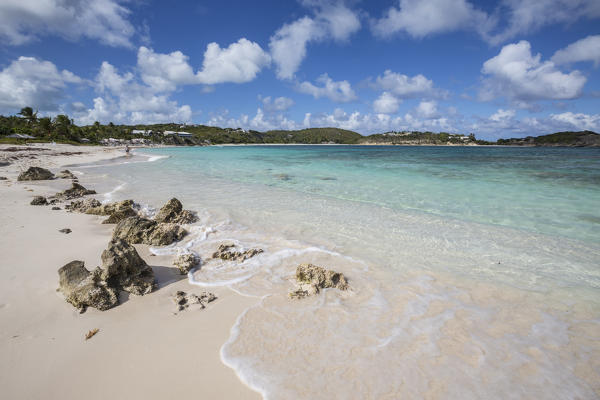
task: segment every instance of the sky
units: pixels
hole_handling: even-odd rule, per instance
[[[145,124],[171,122],[260,130],[337,126],[364,134],[410,130],[474,134],[488,140],[544,134],[566,130],[600,130],[600,0],[380,0],[185,1],[119,0],[0,0],[0,114],[9,115],[28,105],[48,116],[66,113],[79,125],[102,123]]]

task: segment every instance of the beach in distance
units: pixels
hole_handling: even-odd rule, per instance
[[[73,399],[204,397],[285,399],[289,398],[592,399],[600,397],[600,244],[600,216],[600,152],[599,148],[438,146],[269,145],[131,148],[127,157],[123,147],[45,144],[0,146],[0,245],[0,355],[0,383],[3,397],[14,399],[54,398]]]

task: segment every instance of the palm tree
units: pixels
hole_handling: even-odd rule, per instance
[[[37,118],[37,110],[34,114],[32,107],[25,107],[21,109],[21,110],[18,114],[20,115],[30,123],[36,122]]]

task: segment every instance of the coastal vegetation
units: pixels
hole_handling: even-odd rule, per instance
[[[78,144],[143,143],[177,145],[244,144],[362,144],[385,145],[498,145],[521,146],[600,146],[600,135],[590,131],[574,132],[560,132],[544,136],[506,139],[499,139],[496,143],[477,139],[474,133],[464,134],[442,132],[394,131],[365,136],[353,131],[330,127],[295,130],[274,130],[263,132],[238,128],[225,128],[202,125],[183,125],[175,123],[157,124],[118,125],[113,123],[103,124],[96,122],[92,125],[78,126],[68,115],[60,114],[53,118],[47,117],[38,117],[31,107],[24,107],[17,115],[0,116],[0,143],[51,142]]]

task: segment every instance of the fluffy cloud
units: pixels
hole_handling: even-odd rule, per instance
[[[307,43],[322,41],[330,37],[336,40],[345,40],[360,28],[360,20],[354,12],[341,4],[320,6],[316,11],[314,17],[305,16],[291,23],[283,25],[271,38],[269,43],[270,51],[277,68],[277,77],[281,79],[292,79],[306,55]]]
[[[76,40],[82,37],[97,40],[107,45],[131,47],[131,39],[136,31],[128,19],[130,11],[121,5],[119,0],[2,0],[0,4],[0,38],[13,45],[20,45],[36,39],[40,36],[48,34],[57,35],[69,40]]]
[[[504,6],[508,11],[508,22],[505,28],[496,34],[485,35],[486,39],[494,44],[500,43],[519,35],[534,32],[545,26],[561,23],[565,23],[570,24],[582,18],[595,18],[600,17],[600,3],[596,0],[504,0]]]
[[[400,105],[401,100],[397,98],[389,92],[384,92],[374,101],[373,106],[374,111],[378,113],[388,114],[392,114],[397,113]]]
[[[59,71],[55,65],[51,62],[29,57],[20,57],[0,72],[0,107],[10,109],[17,109],[27,106],[46,111],[54,111],[59,109],[58,102],[65,97],[65,90],[69,84],[77,84],[83,82],[81,78],[66,70]]]
[[[589,114],[579,113],[566,112],[559,114],[552,114],[550,117],[551,120],[559,124],[569,130],[583,130],[600,131],[600,114],[588,115]]]
[[[278,97],[273,99],[269,96],[262,98],[263,108],[264,106],[265,111],[270,112],[281,112],[287,110],[294,105],[294,101],[292,99],[285,97]]]
[[[244,38],[241,39],[225,48],[221,48],[217,43],[210,43],[205,51],[202,70],[195,72],[188,62],[188,57],[181,52],[177,51],[167,54],[156,53],[152,50],[142,46],[138,52],[138,66],[143,81],[158,91],[174,91],[178,85],[187,84],[205,84],[209,85],[228,82],[239,83],[249,82],[255,78],[262,68],[270,64],[270,57],[259,45]]]
[[[600,35],[593,35],[577,41],[569,45],[565,48],[557,51],[551,59],[556,64],[564,64],[582,61],[593,61],[596,67],[600,64]]]
[[[439,118],[439,113],[437,109],[437,101],[421,101],[416,109],[417,114],[423,118],[428,119],[432,119]]]
[[[249,129],[261,131],[265,131],[277,129],[285,129],[290,130],[301,129],[303,126],[278,113],[266,115],[261,108],[258,108],[255,116],[252,118],[244,113],[237,118],[230,116],[227,110],[221,113],[210,116],[212,117],[204,123],[210,126],[214,126],[236,128],[240,127],[245,129]]]
[[[327,74],[323,74],[318,78],[316,82],[322,84],[322,86],[318,86],[306,81],[299,84],[297,88],[299,92],[311,95],[315,98],[325,97],[335,102],[349,102],[357,99],[357,97],[349,82],[345,80],[341,81],[333,81]]]
[[[390,70],[385,70],[383,76],[378,76],[375,81],[371,86],[374,88],[386,91],[400,98],[408,98],[429,95],[436,95],[436,91],[434,88],[433,82],[420,74],[413,77],[393,72]]]
[[[491,14],[476,8],[473,3],[466,0],[400,0],[398,6],[394,6],[387,10],[382,18],[372,21],[371,28],[376,35],[386,37],[399,32],[405,32],[413,37],[420,38],[435,34],[464,30],[474,30],[485,40],[493,44],[499,44],[516,36],[536,31],[547,25],[562,23],[569,24],[583,18],[595,18],[600,17],[600,3],[596,0],[504,0],[498,8]]]
[[[167,54],[162,54],[156,53],[152,50],[143,46],[138,49],[137,62],[140,71],[142,80],[148,85],[153,87],[159,91],[170,91],[175,90],[177,85],[197,83],[197,78],[192,68],[188,63],[188,57],[181,52],[177,51]]]
[[[204,55],[203,68],[197,74],[199,82],[205,84],[214,84],[228,82],[240,83],[252,81],[264,66],[268,66],[271,61],[270,56],[256,43],[243,38],[234,43],[230,44],[229,47],[223,49],[216,43],[211,43],[208,45]]]
[[[498,109],[496,113],[495,113],[489,117],[490,120],[496,122],[500,122],[510,120],[514,118],[516,114],[516,110],[510,110]]]
[[[376,35],[385,37],[403,31],[414,37],[419,38],[433,34],[473,28],[482,29],[489,27],[490,21],[487,14],[477,9],[466,0],[400,0],[398,7],[391,7],[383,18],[372,22],[372,29]]]
[[[520,41],[519,43],[511,44],[504,46],[498,55],[486,61],[483,66],[482,73],[486,75],[480,94],[480,98],[485,101],[504,96],[517,103],[524,104],[528,101],[550,99],[572,99],[580,96],[583,87],[587,79],[578,71],[573,71],[567,74],[558,70],[552,61],[541,61],[541,54],[532,55],[529,41]]]
[[[75,110],[74,118],[78,124],[90,124],[96,121],[134,124],[139,123],[178,122],[190,122],[192,114],[191,109],[188,105],[179,106],[176,101],[170,100],[168,95],[157,93],[157,88],[139,83],[131,72],[121,74],[115,67],[107,62],[103,62],[95,80],[96,90],[101,95],[95,98],[93,108],[85,110]]]

